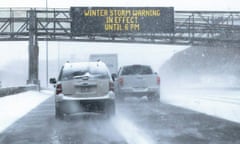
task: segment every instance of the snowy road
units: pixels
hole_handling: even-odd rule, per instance
[[[221,88],[212,89],[204,88],[193,88],[195,89],[187,88],[184,89],[181,89],[170,92],[169,90],[163,94],[168,96],[162,98],[163,102],[182,107],[200,112],[206,114],[235,122],[240,123],[240,89],[238,88],[221,89]]]
[[[18,120],[9,127],[0,133],[0,143],[7,144],[193,144],[204,144],[208,143],[215,144],[235,144],[240,143],[240,124],[228,121],[178,107],[158,102],[152,103],[149,102],[144,99],[128,99],[123,103],[117,103],[117,114],[112,120],[105,120],[98,116],[83,117],[76,116],[70,117],[63,121],[57,121],[54,117],[54,100],[50,93],[43,93],[31,92],[32,97],[41,97],[41,100],[48,99]],[[209,100],[209,97],[212,98],[212,94],[203,90],[204,96],[197,99],[192,98],[188,99],[196,101],[194,102],[185,103],[184,107],[198,104],[204,106],[203,104],[207,102],[213,104],[218,101]],[[37,101],[40,103],[40,100],[33,99],[27,103],[33,103]],[[194,93],[192,90],[185,93],[188,98],[187,94]],[[233,99],[237,99],[234,94],[230,95]],[[177,99],[175,99],[175,103],[172,99],[173,103],[177,104]],[[224,100],[223,95],[219,99]],[[223,103],[229,103],[228,99],[226,102],[220,102]],[[174,97],[172,95],[168,100],[169,100]],[[15,111],[13,108],[9,111]],[[22,93],[26,95],[30,93]],[[182,95],[182,101],[184,96]],[[227,110],[229,107],[225,107]]]
[[[41,93],[33,91],[28,91],[30,92],[26,92],[17,94],[11,96],[1,97],[0,100],[1,109],[0,114],[1,115],[0,122],[0,132],[7,128],[9,126],[17,120],[21,118],[21,117],[25,115],[42,102],[49,98],[52,92],[48,91],[42,91]]]

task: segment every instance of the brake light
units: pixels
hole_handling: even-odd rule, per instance
[[[124,85],[124,80],[121,76],[118,80],[119,85],[122,86]]]
[[[114,91],[114,83],[113,82],[109,82],[109,91]]]
[[[60,84],[59,83],[56,87],[56,94],[58,94],[62,93],[62,85]]]
[[[160,85],[160,78],[161,77],[157,76],[157,85]]]

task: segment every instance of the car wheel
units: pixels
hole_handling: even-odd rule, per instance
[[[155,102],[159,102],[160,98],[160,94],[158,93],[153,94],[148,96],[148,101]]]
[[[64,118],[64,115],[57,106],[56,108],[55,106],[55,118],[61,120],[65,119]]]
[[[120,102],[124,102],[125,97],[123,96],[118,95],[117,100]]]
[[[105,111],[104,111],[106,118],[110,118],[114,116],[115,114],[115,105],[114,101],[110,101],[112,102],[106,102],[105,105]]]
[[[116,100],[120,102],[123,102],[125,98],[123,94],[121,94],[118,92],[116,96]]]

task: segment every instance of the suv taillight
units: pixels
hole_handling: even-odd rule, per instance
[[[123,77],[120,77],[118,80],[119,85],[122,86],[124,85],[124,81]]]
[[[157,76],[157,85],[160,85],[160,78],[161,77]]]
[[[114,83],[113,82],[109,82],[109,91],[114,91]]]
[[[57,84],[56,89],[56,94],[58,94],[62,93],[62,85],[61,84]]]

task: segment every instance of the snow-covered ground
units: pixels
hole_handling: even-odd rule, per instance
[[[51,96],[51,92],[49,91],[43,91],[39,92],[35,91],[29,91],[27,92],[26,92],[14,95],[4,97],[0,98],[1,111],[0,112],[1,117],[0,120],[0,133],[6,129],[9,126],[25,115],[29,112],[34,108]]]
[[[240,90],[236,89],[227,89],[215,88],[217,89],[195,88],[191,89],[189,88],[185,88],[187,89],[169,90],[163,90],[163,94],[161,98],[162,101],[170,104],[200,112],[205,114],[235,122],[240,123]]]
[[[196,111],[209,115],[217,117],[235,122],[240,123],[240,114],[239,116],[240,110],[240,91],[236,90],[212,89],[183,89],[172,92],[164,90],[161,97],[162,102],[167,103]],[[0,98],[0,102],[1,108],[0,115],[4,117],[0,117],[0,133],[6,129],[9,126],[25,115],[30,111],[52,95],[52,91],[42,91],[38,92],[34,91],[26,92],[10,96]]]

